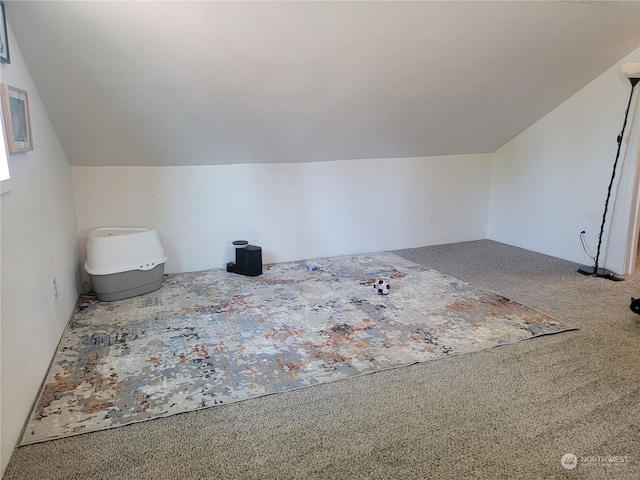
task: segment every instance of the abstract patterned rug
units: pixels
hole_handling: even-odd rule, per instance
[[[157,292],[106,304],[89,295],[82,296],[77,310],[65,332],[21,441],[22,445],[105,429],[156,418],[445,357],[494,347],[572,329],[551,317],[496,294],[476,289],[464,283],[389,253],[326,258],[314,261],[315,271],[302,261],[265,266],[263,276],[247,277],[216,269],[202,272],[168,275]],[[377,295],[372,287],[375,278],[388,278],[392,291],[386,296]]]

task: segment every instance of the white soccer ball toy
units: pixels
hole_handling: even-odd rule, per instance
[[[377,279],[374,284],[374,289],[377,294],[381,295],[385,295],[389,294],[390,290],[390,285],[388,280],[384,279]]]

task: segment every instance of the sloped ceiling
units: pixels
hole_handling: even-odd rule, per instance
[[[8,23],[15,36],[51,120],[72,165],[189,165],[267,162],[296,162],[493,152],[640,45],[640,2],[473,1],[469,2],[162,2],[8,1]]]

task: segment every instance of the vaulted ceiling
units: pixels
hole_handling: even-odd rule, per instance
[[[367,158],[383,158],[493,152],[635,49],[640,45],[640,2],[535,1],[289,2],[7,1],[8,21],[52,122],[72,165],[189,165],[270,162],[299,162]]]

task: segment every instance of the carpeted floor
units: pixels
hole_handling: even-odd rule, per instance
[[[628,308],[630,297],[640,295],[640,273],[620,283],[577,275],[575,264],[490,241],[481,241],[397,251],[401,256],[545,312],[581,329],[493,349],[420,364],[115,429],[17,448],[3,479],[317,479],[588,478],[640,479],[640,324]],[[567,452],[577,456],[578,467],[566,470],[559,461]]]

